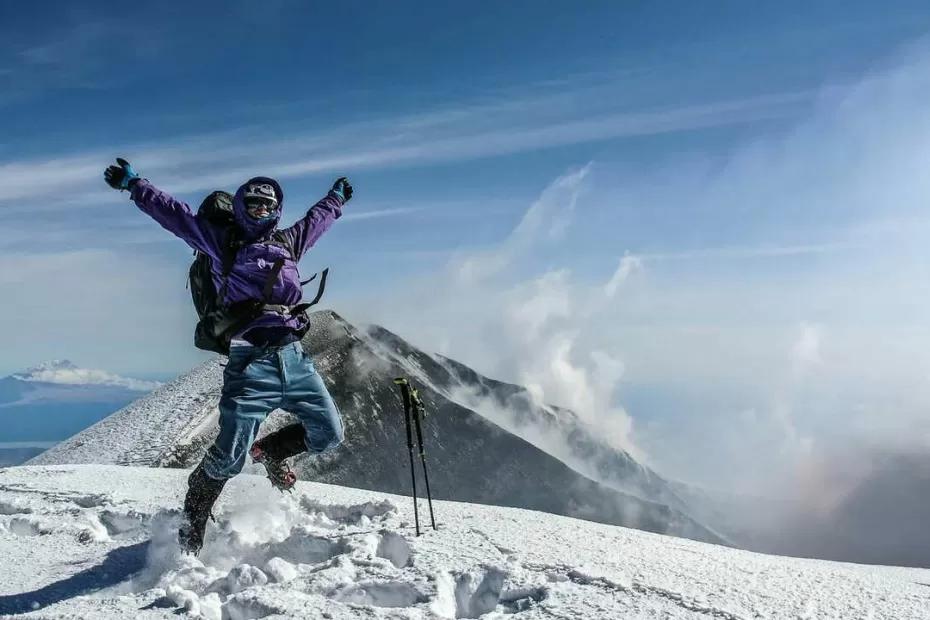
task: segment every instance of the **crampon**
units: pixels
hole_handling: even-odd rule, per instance
[[[263,465],[273,486],[281,491],[291,491],[297,480],[297,476],[285,460],[275,460],[256,442],[251,448],[249,454],[253,461]]]

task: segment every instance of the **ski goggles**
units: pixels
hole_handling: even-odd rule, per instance
[[[263,219],[275,215],[279,209],[276,201],[262,198],[250,198],[245,200],[246,210],[249,216],[258,219]]]
[[[272,185],[268,184],[253,184],[248,186],[243,198],[248,214],[253,217],[262,218],[272,215],[277,211],[279,206],[275,191]]]

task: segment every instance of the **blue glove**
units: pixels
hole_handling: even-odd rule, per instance
[[[104,173],[104,178],[107,184],[114,189],[125,190],[130,189],[133,182],[139,179],[139,175],[134,170],[129,162],[121,158],[116,158],[117,165],[112,165],[107,168]]]
[[[341,198],[344,203],[351,199],[353,192],[353,188],[346,177],[339,177],[334,184],[331,191]]]

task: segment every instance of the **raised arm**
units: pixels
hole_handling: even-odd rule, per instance
[[[217,232],[209,223],[193,214],[187,204],[156,188],[147,179],[140,179],[131,184],[131,198],[140,209],[150,216],[164,228],[186,242],[189,246],[214,258],[219,258]]]
[[[214,258],[219,258],[219,246],[218,231],[203,220],[193,214],[187,204],[154,187],[148,180],[140,178],[127,161],[117,158],[117,165],[108,167],[104,174],[105,181],[115,189],[129,190],[131,198],[141,210],[153,218],[164,228],[183,240],[194,249],[207,254]]]
[[[290,227],[280,232],[286,237],[298,260],[304,255],[341,215],[342,205],[352,197],[352,187],[345,178],[340,178],[328,194],[309,209],[305,216]]]

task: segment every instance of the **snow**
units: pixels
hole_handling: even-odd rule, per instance
[[[275,618],[534,618],[832,618],[893,619],[930,618],[930,570],[867,566],[770,556],[520,509],[435,501],[439,530],[413,536],[411,498],[301,481],[293,494],[277,493],[264,478],[242,474],[229,483],[216,508],[203,553],[197,558],[180,554],[174,540],[187,471],[106,465],[70,465],[0,469],[0,614],[21,614],[26,618],[176,618],[182,616],[216,619]]]

